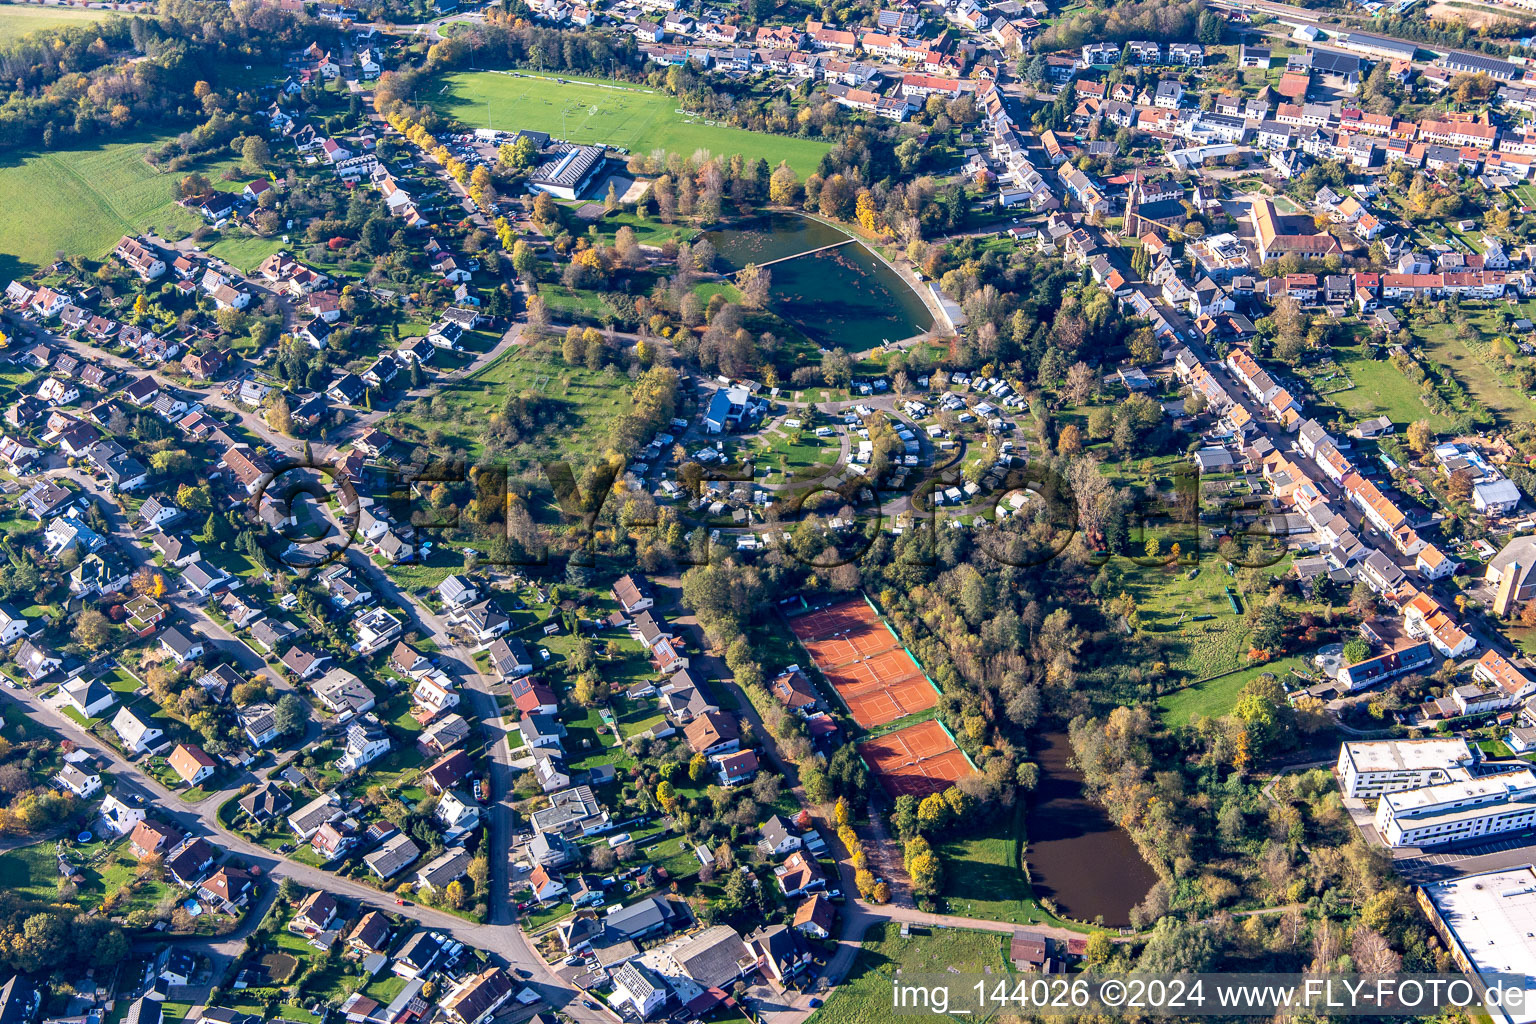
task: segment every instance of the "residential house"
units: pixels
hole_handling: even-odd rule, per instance
[[[737,750],[740,746],[739,733],[735,719],[718,712],[707,712],[685,725],[684,732],[690,749],[697,753],[709,755]]]
[[[130,754],[142,754],[153,750],[160,746],[165,733],[146,713],[127,707],[123,707],[118,710],[111,723],[113,728]]]
[[[178,666],[202,657],[205,652],[204,644],[194,636],[189,636],[177,627],[173,626],[164,631],[159,638],[161,647],[173,657]]]
[[[141,860],[148,856],[169,850],[180,842],[183,836],[180,830],[173,826],[151,819],[144,818],[139,820],[132,830],[129,839],[129,848],[134,857]]]
[[[453,882],[463,878],[467,874],[471,859],[467,851],[460,848],[454,848],[445,851],[419,869],[416,878],[418,886],[429,892],[440,892]]]
[[[217,771],[217,762],[198,746],[178,742],[168,760],[170,766],[189,786],[196,787],[209,778]]]
[[[382,880],[391,878],[418,859],[421,853],[419,846],[408,836],[402,833],[389,839],[377,849],[365,855],[363,860],[376,877]]]

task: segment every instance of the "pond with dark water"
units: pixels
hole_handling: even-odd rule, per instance
[[[1129,833],[1117,826],[1101,806],[1089,799],[1082,773],[1068,763],[1073,753],[1069,736],[1064,732],[1040,734],[1035,755],[1040,770],[1038,784],[1032,795],[1026,820],[1026,859],[1035,896],[1052,898],[1064,916],[1088,922],[1102,914],[1105,926],[1128,926],[1131,909],[1143,900],[1158,878],[1152,867],[1144,860]]]
[[[931,328],[934,321],[925,303],[902,278],[859,241],[832,226],[794,214],[774,213],[705,233],[724,263],[734,272],[750,263],[763,264],[782,259],[766,269],[772,274],[768,310],[796,327],[819,346],[857,352],[917,335]]]

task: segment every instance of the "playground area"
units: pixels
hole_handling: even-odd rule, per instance
[[[945,790],[953,783],[971,773],[971,766],[948,732],[937,721],[929,720],[859,744],[856,749],[892,799],[907,794],[922,797]]]
[[[790,619],[789,626],[861,727],[871,729],[935,706],[938,694],[921,669],[864,599],[854,598]]]

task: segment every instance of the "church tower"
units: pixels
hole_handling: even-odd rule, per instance
[[[1137,212],[1142,200],[1138,169],[1135,173],[1127,195],[1125,212],[1121,233],[1122,237],[1133,238],[1140,238],[1139,224],[1140,218]]]

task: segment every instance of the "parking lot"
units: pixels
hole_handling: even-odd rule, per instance
[[[1404,867],[1415,861],[1439,866],[1454,865],[1473,859],[1517,849],[1525,849],[1536,858],[1536,847],[1533,847],[1533,836],[1527,832],[1492,842],[1458,848],[1451,850],[1432,852],[1425,852],[1403,858]]]

